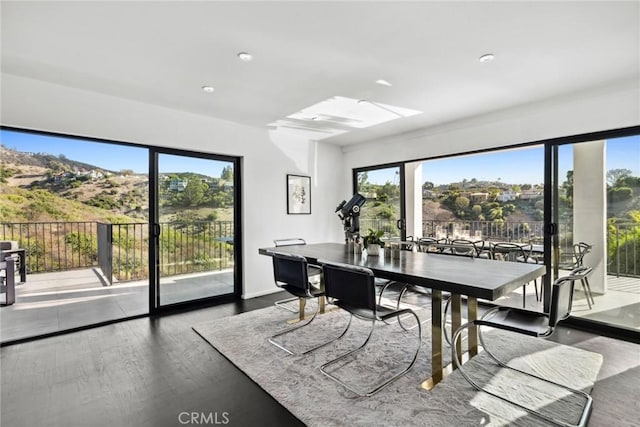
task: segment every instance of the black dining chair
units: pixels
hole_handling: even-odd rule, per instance
[[[272,253],[274,279],[277,286],[285,290],[291,294],[297,299],[303,299],[304,301],[314,298],[323,298],[324,294],[324,290],[313,287],[309,281],[308,276],[308,263],[305,257],[292,254]],[[296,353],[277,341],[278,338],[308,325],[316,318],[320,308],[320,301],[318,301],[317,307],[311,318],[306,322],[284,330],[270,337],[268,341],[272,344],[290,354],[305,354],[319,347]]]
[[[523,245],[514,243],[498,242],[500,243],[494,243],[491,248],[492,254],[492,259],[497,260],[537,264],[537,261],[528,254]],[[534,279],[534,284],[536,301],[540,301],[537,283],[537,279]],[[523,286],[523,309],[526,305],[526,287],[528,283],[524,283]]]
[[[588,421],[592,406],[592,399],[590,395],[580,390],[574,389],[531,373],[510,366],[494,354],[483,338],[481,327],[485,326],[539,338],[546,338],[552,335],[558,323],[568,317],[571,311],[575,281],[584,279],[591,273],[592,269],[588,267],[577,267],[569,275],[557,279],[553,285],[549,314],[527,311],[522,309],[505,307],[496,307],[486,312],[481,319],[468,322],[463,325],[454,333],[452,343],[456,343],[464,330],[472,326],[478,326],[478,335],[480,343],[487,355],[500,366],[536,378],[564,389],[585,399],[581,414],[580,420],[575,424],[555,419],[539,411],[520,404],[506,397],[490,391],[475,382],[463,366],[453,345],[452,357],[454,365],[465,379],[476,389],[522,409],[540,418],[556,425],[565,426],[585,426]],[[518,389],[519,394],[523,393],[522,389],[528,383],[524,381]],[[558,365],[559,359],[553,362]],[[556,365],[556,369],[562,368]]]
[[[315,286],[321,288],[322,286],[322,267],[311,264],[308,264],[308,276],[311,283]],[[284,238],[282,239],[277,239],[273,241],[275,246],[278,247],[300,245],[306,245],[306,241],[301,238]],[[294,313],[300,313],[300,308],[293,308],[287,305],[295,301],[299,301],[299,298],[293,297],[277,301],[274,304],[278,307]],[[300,316],[303,317],[303,312]]]
[[[325,290],[325,294],[329,302],[350,313],[350,320],[354,317],[371,322],[371,329],[365,341],[361,346],[325,363],[320,367],[320,371],[334,381],[359,396],[366,397],[372,396],[411,370],[415,364],[421,347],[422,330],[417,315],[410,309],[397,310],[377,304],[373,271],[369,269],[356,266],[323,262],[323,267]],[[358,387],[343,381],[333,372],[329,372],[328,368],[340,362],[354,354],[363,350],[369,342],[374,330],[376,322],[387,320],[391,318],[401,316],[407,314],[413,315],[418,323],[418,337],[415,354],[408,366],[401,371],[373,386],[369,386],[367,390],[362,390]],[[345,365],[341,365],[338,369],[342,369]]]

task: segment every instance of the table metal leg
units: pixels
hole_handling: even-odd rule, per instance
[[[461,300],[462,302],[461,295],[457,294],[452,294],[450,298],[451,298],[451,319],[452,317],[451,327],[452,335],[461,325]],[[462,340],[458,340],[456,344],[456,351],[460,359],[462,356]],[[455,369],[455,366],[452,368]]]
[[[473,325],[468,328],[468,346],[469,358],[473,357],[478,354],[478,337],[477,326]],[[469,322],[477,320],[478,308],[477,297],[467,297],[467,318]]]
[[[427,390],[431,390],[436,384],[442,380],[443,376],[443,345],[442,322],[442,291],[434,289],[432,291],[432,317],[431,321],[432,335],[432,354],[431,358],[432,368],[432,376],[422,383],[422,387]]]
[[[299,321],[301,321],[305,319],[305,315],[306,299],[304,298],[299,298]]]

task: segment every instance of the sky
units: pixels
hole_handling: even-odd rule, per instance
[[[531,147],[425,161],[423,165],[423,180],[439,185],[475,178],[480,181],[499,181],[510,184],[543,184],[544,162],[544,147]],[[105,169],[115,171],[130,169],[137,173],[148,174],[148,151],[144,148],[113,144],[109,144],[31,133],[0,130],[0,142],[8,148],[26,152],[45,152],[56,156],[63,154],[69,159],[84,162]],[[640,176],[640,135],[628,137],[612,139],[607,142],[607,170],[616,169],[630,169],[633,176]],[[213,177],[219,177],[223,167],[231,164],[227,162],[170,155],[160,155],[160,172],[194,172]],[[568,144],[559,147],[559,177],[563,180],[568,170],[572,169],[572,146]],[[398,183],[394,168],[368,172],[369,182],[376,184]]]
[[[480,181],[498,181],[509,184],[542,184],[544,180],[544,147],[535,147],[506,150],[424,161],[422,169],[423,181],[431,181],[436,185],[448,184],[454,182],[460,182],[464,179],[470,180],[474,178]],[[640,135],[608,140],[606,154],[607,170],[616,169],[630,169],[633,176],[640,176]],[[560,182],[564,181],[567,171],[573,169],[572,162],[573,154],[572,145],[568,144],[559,147],[559,174]],[[396,175],[397,168],[368,171],[368,181],[375,184],[383,184],[388,181],[392,183],[398,183]]]
[[[5,147],[24,152],[38,152],[51,154],[55,156],[62,154],[68,159],[90,164],[111,171],[118,171],[129,169],[140,174],[148,174],[148,150],[144,148],[122,145],[93,142],[80,139],[59,137],[32,133],[0,130],[0,141]],[[220,177],[223,168],[232,164],[229,162],[162,154],[159,158],[159,168],[161,173],[174,172],[193,172],[212,177]]]

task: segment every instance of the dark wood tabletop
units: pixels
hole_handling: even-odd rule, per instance
[[[494,300],[545,274],[545,266],[541,264],[531,264],[512,262],[507,262],[478,258],[461,257],[432,253],[401,251],[399,259],[386,259],[382,255],[374,257],[354,253],[347,249],[347,245],[338,243],[313,244],[279,247],[260,248],[259,253],[266,256],[273,252],[303,255],[311,264],[320,264],[324,261],[362,266],[371,269],[377,277],[393,280],[488,300]]]

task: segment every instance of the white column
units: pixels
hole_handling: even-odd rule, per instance
[[[573,193],[573,243],[583,242],[593,245],[592,251],[585,257],[584,264],[593,268],[593,272],[589,278],[589,282],[594,293],[606,293],[606,262],[607,258],[606,219],[606,140],[573,144],[573,180],[574,184]]]
[[[422,237],[422,162],[405,163],[405,190],[406,208],[407,236]]]

